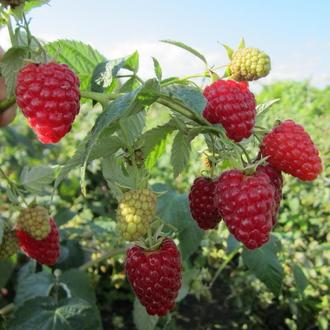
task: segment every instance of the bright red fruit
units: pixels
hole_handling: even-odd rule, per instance
[[[229,230],[237,240],[241,241],[247,248],[252,249],[258,248],[268,241],[270,232],[273,226],[272,220],[274,207],[274,201],[275,189],[270,181],[268,176],[262,173],[255,173],[249,176],[238,170],[230,170],[223,173],[219,178],[215,194],[215,202]]]
[[[131,247],[127,252],[127,256],[125,264],[126,273],[129,281],[134,291],[141,303],[147,310],[148,314],[162,316],[168,313],[175,305],[175,300],[181,286],[181,259],[180,254],[174,242],[170,239],[166,238],[158,249],[154,251],[147,251],[137,246]]]
[[[267,175],[275,189],[274,199],[275,201],[272,220],[273,218],[273,226],[275,226],[277,222],[278,212],[279,214],[280,203],[282,198],[283,178],[282,174],[271,166],[272,165],[259,165],[257,168],[256,172],[259,173],[263,173]]]
[[[192,217],[195,219],[199,227],[205,230],[215,228],[221,219],[217,209],[214,203],[214,195],[215,187],[217,182],[213,181],[209,178],[203,177],[197,177],[194,181],[189,194],[189,204]]]
[[[19,245],[22,250],[30,257],[36,260],[40,263],[50,266],[54,265],[57,261],[60,254],[60,239],[58,229],[55,222],[53,218],[50,218],[51,231],[47,237],[41,240],[37,240],[33,238],[28,234],[25,231],[19,230],[16,231],[16,235],[19,241]]]
[[[322,165],[318,150],[308,134],[301,125],[296,124],[293,120],[287,120],[272,129],[264,138],[261,147],[261,152],[264,157],[268,156],[267,161],[269,163],[276,169],[292,175],[304,181],[313,181],[322,171]]]
[[[80,102],[79,80],[75,73],[64,64],[59,64],[52,62],[45,64],[28,64],[20,71],[17,78],[16,95],[17,103],[40,141],[45,144],[57,142],[70,131],[73,122],[80,109]]]
[[[207,105],[203,112],[203,116],[212,124],[220,124],[225,128],[227,137],[239,143],[242,139],[250,137],[255,123],[256,113],[256,101],[254,95],[248,88],[248,84],[245,82],[238,82],[231,80],[219,80],[204,89],[204,93],[203,93],[207,100]]]

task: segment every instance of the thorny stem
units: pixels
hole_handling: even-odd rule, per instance
[[[228,255],[227,259],[221,264],[221,265],[218,269],[210,283],[208,287],[210,289],[211,289],[218,277],[225,268],[231,261],[236,255],[239,251],[241,247],[240,246],[236,248]]]

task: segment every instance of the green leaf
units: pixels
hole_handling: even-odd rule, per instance
[[[145,113],[146,112],[142,111],[138,113],[128,117],[120,119],[119,122],[120,129],[117,134],[121,140],[125,141],[126,146],[132,146],[134,143],[141,135],[145,125]]]
[[[187,166],[189,162],[190,155],[191,149],[191,145],[190,141],[187,137],[183,132],[179,131],[176,135],[174,139],[171,154],[171,163],[173,167],[173,171],[174,177],[177,177]]]
[[[102,92],[111,85],[121,69],[123,68],[131,71],[135,74],[138,70],[139,64],[139,56],[138,52],[134,52],[132,55],[125,57],[117,59],[109,60],[97,64],[93,71],[91,85],[91,91]]]
[[[15,298],[15,304],[20,305],[29,300],[36,297],[46,297],[51,286],[55,283],[55,279],[53,275],[49,273],[43,272],[33,273],[24,278],[18,283],[17,290]]]
[[[120,93],[125,93],[130,92],[136,89],[140,86],[141,86],[141,82],[137,79],[135,78],[137,77],[133,77],[129,79],[120,87],[119,92]]]
[[[20,184],[24,186],[28,190],[34,193],[39,193],[43,191],[46,186],[52,183],[55,178],[56,174],[56,168],[47,166],[32,167],[32,168],[25,166],[22,171],[20,177]]]
[[[57,303],[52,297],[39,297],[28,301],[22,306],[15,311],[14,317],[9,321],[9,330],[33,330],[37,329],[48,330],[72,330],[76,329],[85,330],[98,330],[102,329],[99,315],[95,307],[91,305],[87,302],[81,299],[75,298],[69,298],[61,300]]]
[[[26,12],[26,13],[33,9],[37,8],[49,3],[51,1],[49,0],[30,0],[24,3],[24,12]]]
[[[145,160],[145,167],[150,170],[154,167],[158,160],[165,152],[168,139],[168,135],[166,135],[163,139],[159,141],[159,142],[148,155]]]
[[[161,126],[158,126],[152,129],[145,132],[141,138],[143,142],[143,151],[145,156],[148,156],[169,134],[176,130],[176,126],[172,120]]]
[[[2,219],[0,222],[0,246],[1,246],[3,238],[4,229],[5,225],[5,223]]]
[[[261,104],[257,105],[256,109],[257,115],[258,116],[264,115],[267,111],[268,110],[276,103],[280,101],[279,97],[278,99],[273,99]]]
[[[145,307],[139,302],[137,298],[136,297],[134,301],[133,312],[133,317],[134,323],[137,329],[138,330],[154,330],[157,323],[159,318],[156,316],[150,316],[146,311]]]
[[[116,136],[112,135],[113,131],[110,129],[106,129],[103,134],[101,134],[99,138],[96,142],[89,156],[89,160],[91,161],[98,158],[107,157],[114,154],[121,146],[121,141]],[[84,160],[85,156],[86,145],[88,141],[87,137],[78,147],[75,153],[66,164],[62,167],[60,172],[55,182],[54,188],[56,189],[65,177],[69,174],[71,170],[81,166]]]
[[[179,194],[176,192],[163,185],[154,185],[153,190],[160,192],[168,191],[159,197],[157,203],[157,214],[166,222],[177,228],[180,242],[180,249],[182,254],[182,258],[185,260],[198,249],[199,245],[204,233],[197,225],[192,217],[190,212],[187,194]]]
[[[91,82],[91,79],[95,66],[99,63],[105,60],[105,57],[96,50],[89,45],[83,43],[79,41],[67,40],[57,40],[57,41],[49,43],[45,45],[45,49],[49,55],[56,59],[57,62],[67,64],[79,77],[81,83],[80,88],[83,90],[88,88]]]
[[[154,66],[154,71],[156,76],[159,81],[163,80],[162,79],[162,71],[159,61],[154,57],[152,57]]]
[[[196,56],[197,57],[204,62],[207,67],[208,64],[206,59],[201,53],[187,45],[181,42],[170,40],[161,40],[161,42],[162,42],[174,45],[180,48],[184,49],[189,52]]]
[[[242,49],[246,47],[244,38],[242,37],[240,40],[238,47],[238,49]]]
[[[162,92],[174,99],[177,99],[193,112],[201,115],[206,105],[206,100],[200,90],[196,88],[191,86],[181,85],[176,84],[163,88]]]
[[[232,59],[234,51],[232,48],[225,44],[222,44],[222,45],[225,49],[227,53],[227,55],[230,61]]]
[[[7,90],[7,95],[9,96],[14,95],[16,84],[16,78],[19,71],[24,65],[24,60],[27,56],[29,50],[25,47],[12,47],[5,53],[0,64],[1,72],[2,76],[5,78]]]
[[[260,280],[277,296],[279,295],[281,288],[284,275],[283,269],[277,257],[277,253],[279,252],[279,241],[273,235],[270,241],[261,247],[257,249],[253,250],[244,249],[242,256],[244,264],[253,272],[256,277]]]
[[[300,293],[303,294],[304,290],[305,290],[309,283],[307,278],[302,269],[296,264],[294,264],[292,268],[294,277],[295,283]]]
[[[75,269],[71,269],[63,273],[60,277],[60,282],[66,284],[70,291],[72,297],[75,297],[83,299],[91,304],[96,304],[96,298],[94,289],[92,286],[91,281],[89,277],[85,272]]]
[[[77,215],[77,213],[70,210],[71,209],[65,208],[64,208],[57,210],[57,212],[55,218],[56,222],[59,227],[65,224],[71,220],[71,219]]]

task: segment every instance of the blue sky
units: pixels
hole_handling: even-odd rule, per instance
[[[261,84],[280,79],[310,79],[315,85],[323,86],[330,83],[330,1],[324,0],[221,0],[217,1],[173,0],[159,1],[155,0],[123,1],[101,0],[52,0],[49,5],[31,12],[33,33],[47,40],[53,40],[59,38],[78,39],[93,45],[109,58],[113,58],[126,55],[137,49],[141,52],[141,64],[142,75],[151,75],[151,55],[158,57],[163,66],[166,75],[192,73],[199,72],[203,67],[196,59],[169,45],[162,45],[157,41],[161,39],[175,39],[186,43],[198,49],[208,57],[211,63],[224,65],[227,61],[220,42],[235,46],[242,35],[246,40],[247,45],[260,48],[268,52],[272,59],[273,68],[270,76],[262,80]]]

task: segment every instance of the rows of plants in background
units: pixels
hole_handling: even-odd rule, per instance
[[[254,98],[246,83],[233,80],[256,80],[269,72],[269,57],[258,50],[247,48],[242,41],[236,51],[226,46],[231,65],[222,67],[210,67],[201,53],[179,42],[165,41],[190,52],[205,64],[205,71],[182,78],[174,77],[163,79],[162,67],[154,57],[155,78],[144,81],[138,76],[139,52],[121,59],[109,60],[89,46],[77,41],[61,40],[43,45],[31,34],[25,12],[42,1],[29,1],[15,9],[2,8],[2,19],[9,29],[13,46],[4,56],[1,67],[10,95],[5,102],[20,102],[24,114],[42,143],[56,142],[61,125],[46,121],[47,130],[40,130],[24,103],[27,98],[25,89],[29,89],[30,77],[47,65],[26,66],[26,57],[42,63],[53,57],[58,63],[66,63],[80,78],[81,107],[70,133],[70,121],[66,124],[61,144],[44,145],[37,141],[22,115],[10,126],[0,132],[5,142],[1,144],[1,168],[5,181],[1,182],[1,215],[3,232],[14,226],[25,253],[38,261],[30,260],[19,254],[1,262],[2,303],[3,326],[12,329],[34,329],[41,326],[62,329],[66,323],[72,328],[101,328],[101,318],[105,327],[130,328],[133,320],[137,329],[209,327],[230,328],[271,326],[298,329],[317,327],[327,329],[329,238],[328,232],[329,196],[328,167],[315,183],[303,183],[286,175],[280,212],[277,220],[276,189],[263,174],[254,174],[255,170],[272,162],[272,156],[264,145],[262,158],[257,156],[260,142],[278,119],[285,121],[290,118],[303,125],[320,148],[325,165],[329,156],[329,142],[324,139],[327,128],[329,92],[314,90],[307,84],[278,84],[264,89],[260,95],[256,112]],[[230,216],[235,208],[226,215],[225,204],[231,202],[214,193],[219,205],[213,209],[213,192],[205,195],[212,203],[211,214],[207,214],[198,201],[200,194],[192,185],[195,177],[202,173],[203,187],[216,181],[220,173],[234,168],[249,182],[254,178],[248,193],[253,194],[253,185],[266,187],[269,205],[264,215],[267,227],[264,232],[251,220],[258,237],[251,240],[250,229],[231,223]],[[50,236],[49,215],[46,222],[35,212],[36,204],[45,206],[53,217],[60,233],[61,243],[59,260],[43,260],[26,242],[28,235],[39,241]],[[248,114],[228,124],[217,111],[222,95],[234,97],[239,96],[235,105],[227,104],[228,117],[242,111]],[[314,180],[320,171],[315,154],[316,170],[302,173],[299,165],[289,169],[290,173],[304,180]],[[176,271],[162,270],[150,281],[154,268],[144,269],[162,257]],[[209,320],[193,317],[204,312],[200,305],[208,304],[214,315]],[[209,95],[198,87],[198,77],[209,78]],[[306,150],[311,150],[309,138],[299,129],[298,136],[307,143]],[[139,300],[134,301],[126,280],[126,274]],[[158,288],[154,297],[148,293],[149,287]],[[11,14],[17,19],[16,29],[12,28]],[[223,180],[226,192],[233,183]],[[22,212],[23,203],[27,204],[30,213]],[[229,234],[226,224],[229,229],[246,247]],[[224,295],[217,289],[223,281]],[[22,67],[16,89],[16,74]],[[169,315],[175,301],[179,306]],[[245,127],[239,127],[241,120],[247,120]],[[32,229],[36,221],[41,221],[37,229]],[[289,122],[291,129],[296,130],[296,124]],[[276,128],[268,136],[276,137]],[[275,311],[280,313],[277,318],[271,317]],[[248,231],[241,235],[236,228]],[[268,235],[276,223],[274,234]],[[157,197],[157,212],[153,209]],[[132,308],[132,318],[126,318]],[[132,253],[125,257],[127,248]],[[97,296],[99,311],[95,308]]]

